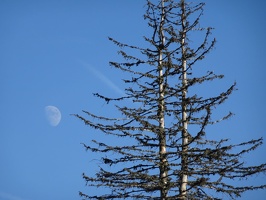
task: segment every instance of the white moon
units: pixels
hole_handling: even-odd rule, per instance
[[[60,123],[61,119],[61,113],[59,109],[57,107],[53,106],[47,106],[46,105],[45,110],[46,117],[48,121],[51,126],[56,126]]]

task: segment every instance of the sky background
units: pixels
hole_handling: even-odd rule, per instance
[[[146,46],[142,36],[149,36],[150,32],[143,18],[145,0],[105,0],[101,1],[79,0],[0,0],[0,88],[1,92],[0,109],[0,200],[79,200],[78,191],[89,192],[81,176],[83,172],[92,173],[97,169],[91,162],[92,158],[80,143],[89,141],[92,130],[70,114],[81,113],[82,109],[101,114],[111,114],[108,105],[94,97],[91,93],[100,92],[105,95],[120,96],[123,92],[123,85],[121,79],[123,73],[109,67],[108,61],[116,61],[120,59],[117,55],[117,47],[108,41],[107,37],[111,36],[120,41],[132,44]],[[204,15],[200,25],[216,27],[212,35],[217,39],[216,47],[203,63],[209,66],[214,72],[225,74],[226,78],[222,81],[221,88],[225,88],[236,80],[238,89],[221,109],[234,112],[236,116],[221,124],[220,129],[235,142],[241,142],[249,139],[263,137],[266,133],[265,129],[266,93],[265,89],[266,27],[266,1],[262,0],[253,1],[243,0],[228,1],[220,0],[207,0]],[[60,109],[62,116],[61,123],[57,127],[50,126],[45,117],[44,107],[52,104]],[[247,163],[256,164],[266,161],[266,142],[261,148],[246,157]],[[263,199],[266,195],[266,190],[246,193],[241,199]],[[248,182],[266,184],[265,177],[258,176]],[[221,89],[217,87],[213,90]]]

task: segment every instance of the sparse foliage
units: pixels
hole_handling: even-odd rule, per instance
[[[192,89],[202,84],[207,84],[211,81],[222,79],[224,75],[216,75],[213,71],[208,71],[203,75],[195,74],[193,69],[199,67],[198,63],[211,51],[215,44],[215,39],[211,39],[211,27],[204,28],[200,27],[199,22],[203,12],[204,3],[194,4],[188,3],[184,0],[177,1],[171,0],[162,0],[155,3],[148,0],[144,17],[153,31],[151,37],[143,37],[148,45],[144,48],[121,43],[112,38],[108,38],[120,48],[119,54],[125,59],[125,63],[110,62],[110,65],[130,74],[131,78],[123,81],[129,86],[125,89],[125,96],[116,98],[105,97],[99,93],[94,95],[107,102],[117,102],[116,107],[123,117],[111,118],[100,116],[84,111],[85,116],[75,115],[87,125],[119,140],[115,145],[109,141],[98,141],[96,136],[92,143],[83,145],[86,149],[101,156],[102,163],[99,167],[99,171],[94,176],[82,175],[89,187],[104,187],[110,189],[106,194],[96,195],[90,190],[89,194],[79,193],[85,199],[155,199],[168,200],[185,199],[196,200],[219,199],[219,193],[227,195],[232,199],[240,197],[243,192],[250,190],[263,189],[266,185],[257,185],[235,186],[230,179],[237,180],[261,173],[266,171],[266,164],[254,166],[246,166],[242,159],[243,155],[252,151],[262,144],[262,138],[256,139],[238,144],[231,144],[228,139],[223,138],[217,140],[209,139],[210,132],[206,131],[206,127],[215,124],[232,116],[231,112],[220,119],[213,119],[212,114],[219,105],[225,102],[235,89],[235,83],[215,96],[209,97],[201,96]],[[190,37],[198,33],[205,33],[199,46],[192,45]],[[129,55],[125,49],[134,50],[142,56]],[[126,106],[120,106],[123,100],[130,103]]]

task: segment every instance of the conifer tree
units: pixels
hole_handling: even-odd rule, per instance
[[[240,197],[242,193],[249,190],[264,189],[266,185],[254,185],[237,186],[230,179],[237,180],[265,172],[266,164],[251,166],[245,165],[242,156],[254,150],[262,144],[262,138],[252,140],[232,145],[228,138],[223,138],[215,140],[208,138],[212,133],[207,131],[205,127],[213,125],[232,116],[231,111],[220,119],[213,119],[212,114],[220,104],[224,103],[236,88],[235,82],[227,90],[218,92],[216,96],[207,97],[201,96],[195,88],[200,85],[223,78],[223,75],[216,75],[213,71],[208,71],[202,76],[192,70],[200,67],[200,62],[213,48],[216,40],[211,38],[212,27],[201,28],[199,22],[203,12],[204,3],[195,4],[184,1],[164,0],[153,1],[147,0],[145,19],[152,31],[151,37],[144,37],[146,48],[121,43],[113,38],[108,38],[120,48],[119,53],[126,61],[121,63],[110,61],[110,65],[129,74],[131,78],[123,80],[126,85],[125,96],[112,99],[96,92],[95,96],[107,102],[115,102],[117,109],[122,115],[113,118],[98,116],[88,111],[83,111],[83,115],[75,115],[93,129],[97,129],[102,133],[113,137],[119,141],[114,144],[109,141],[99,141],[95,133],[95,139],[89,144],[83,144],[86,149],[100,156],[101,163],[98,172],[91,176],[83,174],[84,179],[89,187],[99,187],[108,188],[106,194],[96,195],[91,188],[88,192],[80,192],[81,197],[85,199],[136,199],[185,200],[220,199],[218,194],[224,194],[233,199]],[[197,46],[190,41],[192,36],[200,33],[204,35],[202,42]],[[132,54],[127,53],[125,49],[129,49]],[[133,55],[133,51],[138,52]]]

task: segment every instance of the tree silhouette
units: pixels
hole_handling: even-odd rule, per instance
[[[212,112],[221,104],[225,102],[235,89],[235,82],[227,90],[210,97],[201,96],[197,90],[198,86],[218,79],[222,79],[224,75],[216,75],[212,70],[200,75],[193,70],[198,67],[201,60],[211,51],[215,44],[215,39],[210,40],[212,28],[203,28],[198,24],[203,12],[204,3],[194,4],[188,3],[184,0],[177,1],[171,0],[161,0],[156,3],[148,0],[146,4],[147,11],[144,17],[152,31],[151,37],[143,37],[148,44],[146,48],[124,44],[112,38],[108,38],[120,48],[119,53],[126,61],[122,63],[110,62],[110,65],[129,74],[131,78],[123,80],[129,86],[125,88],[125,97],[111,98],[98,93],[94,95],[107,102],[117,102],[116,108],[122,115],[116,118],[98,116],[85,110],[83,115],[75,115],[87,125],[115,138],[117,142],[93,140],[90,144],[83,144],[86,149],[101,156],[101,163],[98,171],[94,176],[82,175],[88,186],[108,188],[106,194],[97,195],[92,192],[88,194],[80,192],[81,197],[88,199],[182,199],[220,199],[218,194],[226,194],[232,199],[240,197],[242,193],[249,190],[264,189],[266,185],[251,186],[253,185],[237,186],[229,179],[237,180],[249,177],[266,171],[266,164],[254,166],[247,166],[243,161],[242,156],[254,150],[263,143],[261,138],[237,144],[231,144],[229,139],[224,138],[215,140],[210,138],[206,127],[213,125],[232,116],[231,112],[219,119],[212,119]],[[204,33],[201,44],[197,46],[192,42],[191,37]],[[124,49],[129,49],[131,53],[127,53]]]

